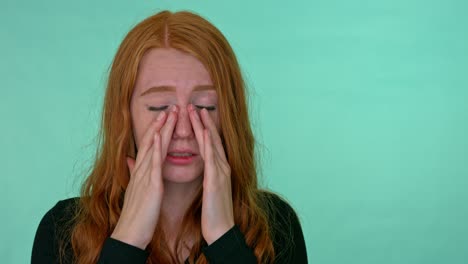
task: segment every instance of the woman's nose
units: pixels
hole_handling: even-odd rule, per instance
[[[193,135],[193,131],[192,126],[187,108],[184,106],[178,106],[177,119],[173,134],[173,137],[176,138],[192,137]]]

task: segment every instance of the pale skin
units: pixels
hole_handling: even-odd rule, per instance
[[[138,149],[136,159],[126,158],[131,177],[128,184],[120,217],[111,237],[143,249],[150,243],[158,221],[163,217],[168,226],[163,226],[170,245],[172,247],[183,216],[194,197],[199,186],[203,187],[201,226],[202,235],[207,243],[211,244],[234,226],[234,220],[231,185],[231,172],[221,140],[216,90],[209,88],[213,85],[209,75],[202,63],[192,56],[174,49],[165,49],[160,48],[150,50],[141,60],[131,104],[131,111],[135,141]],[[188,149],[197,154],[192,163],[183,165],[173,164],[167,160],[167,154],[176,149]],[[178,254],[183,261],[188,255],[188,251],[184,250]],[[195,242],[190,238],[184,238],[184,242],[191,246]],[[163,110],[154,110],[162,106],[171,106]],[[150,87],[159,87],[150,92]],[[208,109],[200,107],[215,106]],[[160,89],[161,85],[167,88]]]

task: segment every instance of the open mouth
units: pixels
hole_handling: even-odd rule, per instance
[[[186,165],[192,163],[195,158],[197,155],[196,154],[188,153],[168,153],[166,160],[170,162],[171,163],[178,165]]]

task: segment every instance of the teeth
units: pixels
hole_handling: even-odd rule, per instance
[[[182,157],[193,156],[193,154],[189,153],[169,153],[169,155],[177,157]]]

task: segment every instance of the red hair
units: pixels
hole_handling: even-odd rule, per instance
[[[70,234],[71,244],[77,263],[95,263],[105,240],[113,232],[121,212],[124,194],[129,180],[129,173],[126,162],[126,155],[134,156],[135,152],[130,111],[130,104],[140,60],[147,50],[154,48],[174,48],[192,55],[202,62],[210,74],[218,96],[221,137],[231,171],[232,190],[235,222],[243,233],[247,243],[253,249],[259,263],[272,262],[275,255],[265,203],[262,199],[257,184],[256,164],[254,154],[254,139],[249,120],[245,92],[245,86],[236,57],[230,45],[220,31],[204,18],[187,11],[175,12],[163,11],[145,19],[134,27],[127,35],[119,47],[111,66],[104,102],[98,148],[94,165],[81,190],[81,196]],[[188,234],[195,235],[197,241],[190,250],[190,263],[208,263],[201,251],[202,244],[201,223],[201,186],[199,192],[185,215],[176,245],[179,251],[181,238]],[[164,233],[158,223],[152,242],[147,246],[150,253],[147,263],[165,263],[178,262],[177,256],[172,255],[164,238]]]

